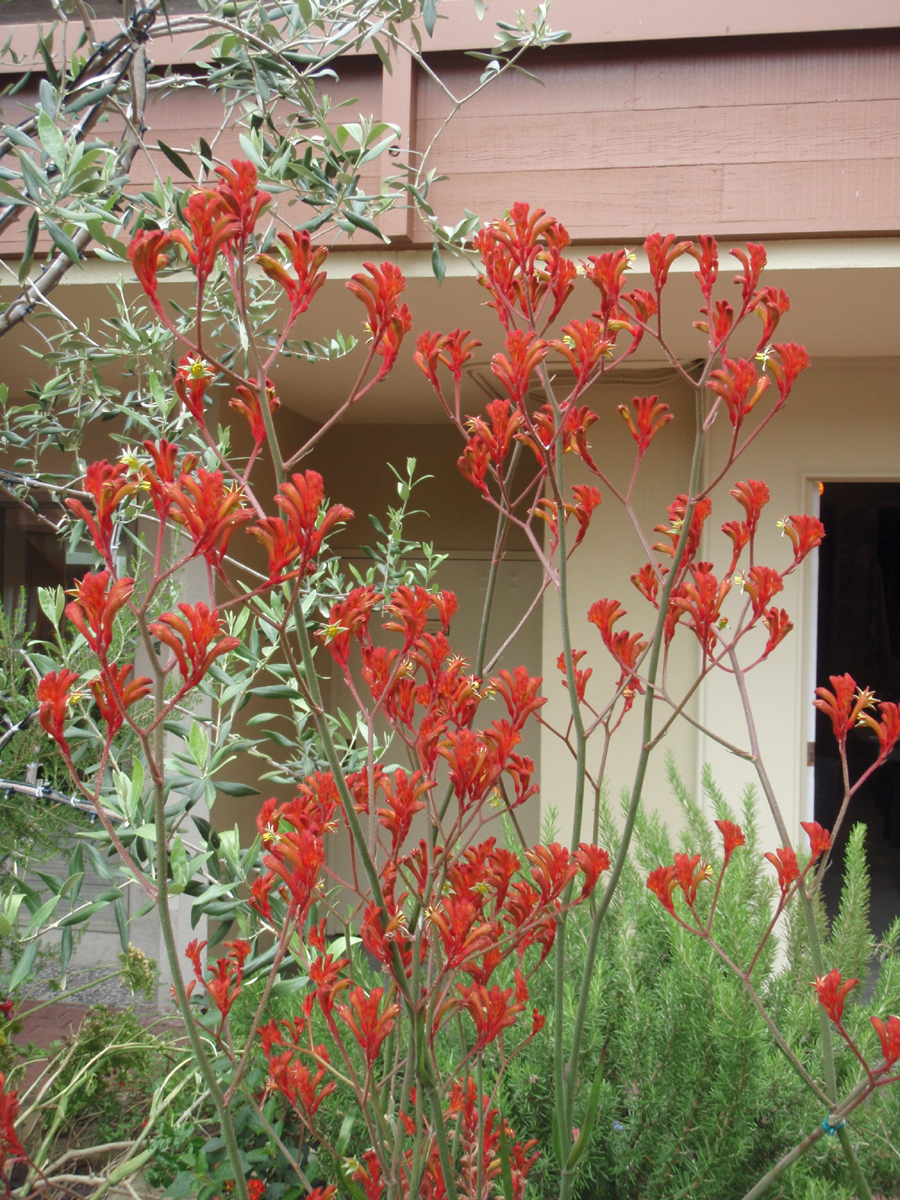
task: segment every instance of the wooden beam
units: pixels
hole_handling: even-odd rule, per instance
[[[401,127],[400,140],[380,159],[382,184],[390,177],[402,174],[411,165],[410,152],[416,150],[416,69],[411,57],[404,50],[394,51],[391,57],[392,72],[382,69],[382,121]],[[401,198],[396,207],[383,215],[379,223],[383,232],[393,242],[404,246],[412,240],[413,213],[406,200]]]

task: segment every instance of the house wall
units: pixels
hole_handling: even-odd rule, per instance
[[[671,372],[658,371],[623,373],[618,382],[594,388],[588,398],[600,417],[590,430],[591,455],[621,493],[626,490],[635,459],[635,445],[617,410],[638,394],[656,394],[676,415],[651,446],[645,458],[634,499],[633,515],[651,543],[659,539],[652,527],[667,523],[666,508],[689,480],[693,434],[692,394]],[[586,615],[593,602],[605,598],[618,599],[627,612],[615,628],[650,633],[657,616],[629,579],[648,559],[630,516],[607,488],[601,487],[605,500],[595,513],[583,544],[574,554],[568,566],[572,647],[589,652],[579,665],[593,670],[586,697],[600,712],[611,698],[620,672]],[[666,777],[665,756],[671,750],[677,768],[692,784],[696,773],[697,739],[691,727],[684,721],[677,724],[653,757],[644,793],[650,805],[677,825],[679,818]],[[542,732],[542,810],[546,816],[552,806],[558,811],[560,831],[567,840],[571,823],[575,772],[572,751],[546,727]],[[568,720],[568,701],[556,661],[562,649],[558,597],[548,589],[544,605],[543,673],[549,702],[543,715],[558,730],[565,730]],[[641,701],[640,697],[611,740],[605,770],[609,796],[616,812],[622,791],[632,784],[641,741]],[[694,677],[699,659],[695,640],[682,636],[673,646],[667,679],[672,694],[680,696]],[[588,769],[595,777],[604,754],[603,729],[598,729],[589,740]],[[566,485],[597,481],[573,454],[566,470]],[[589,840],[592,808],[587,808],[581,836]],[[696,701],[687,708],[694,715]]]
[[[637,239],[660,227],[687,235],[713,229],[718,236],[850,233],[896,230],[900,224],[900,46],[892,34],[803,37],[577,46],[528,56],[527,66],[543,86],[511,72],[467,102],[439,137],[430,164],[449,181],[435,191],[437,210],[448,223],[464,206],[476,212],[503,212],[513,199],[525,199],[556,214],[575,240]],[[444,91],[425,73],[419,75],[417,149],[424,151],[451,109]],[[435,71],[457,97],[477,84],[478,64],[447,54],[433,59]]]
[[[543,86],[512,72],[468,102],[442,133],[428,164],[449,178],[429,193],[442,220],[457,221],[465,208],[494,217],[519,197],[558,215],[585,252],[599,245],[638,241],[654,228],[782,241],[787,286],[799,311],[788,336],[809,342],[817,360],[771,434],[752,447],[738,476],[765,477],[772,490],[771,521],[760,537],[760,557],[785,562],[774,519],[808,507],[809,481],[820,478],[895,478],[900,427],[891,398],[898,381],[897,287],[900,220],[900,32],[890,0],[860,0],[852,9],[833,3],[693,3],[670,11],[646,0],[606,11],[578,0],[558,0],[553,22],[573,27],[572,44],[529,56],[526,64]],[[459,451],[445,427],[425,427],[437,410],[404,347],[404,361],[352,426],[325,441],[308,462],[324,472],[329,492],[364,515],[336,540],[348,559],[359,553],[365,512],[384,509],[392,483],[381,464],[413,454],[443,482],[420,493],[435,522],[429,535],[452,553],[459,587],[473,602],[490,542],[490,525],[476,494],[462,486],[451,462]],[[792,827],[805,814],[810,570],[807,566],[786,584],[783,602],[794,618],[794,632],[751,682],[772,775]],[[595,666],[596,693],[616,675],[585,613],[601,595],[622,598],[630,628],[648,628],[649,613],[628,578],[644,559],[626,517],[607,496],[572,570],[573,639]],[[657,391],[678,416],[649,453],[639,515],[649,528],[658,522],[687,477],[691,417],[680,384],[636,375],[630,385],[600,390],[591,398],[601,415],[590,436],[620,479],[633,448],[614,410],[636,392]],[[404,145],[423,153],[449,111],[447,98],[425,74],[413,72],[402,86],[368,55],[344,67],[336,97],[354,97],[348,109],[401,122]],[[417,330],[463,324],[483,295],[455,262],[440,293],[429,278],[425,232],[413,223],[400,230],[388,254],[417,278],[409,293]],[[492,23],[477,24],[469,0],[447,0],[428,61],[459,97],[476,85],[480,68],[461,51],[491,43]],[[181,147],[216,124],[216,100],[188,90],[153,103],[150,134]],[[707,758],[731,791],[747,776],[743,764],[683,724],[665,742],[694,786]],[[332,328],[346,298],[341,285],[373,248],[361,235],[330,260],[331,277],[306,335]],[[559,644],[553,596],[542,605],[543,633],[533,634],[523,657],[540,663],[556,717],[565,702],[555,665]],[[741,715],[724,680],[701,686],[690,710],[698,720],[714,720],[721,735],[743,746]],[[295,420],[324,418],[337,402],[300,367],[278,387]],[[558,739],[545,732],[539,745],[544,777],[543,806],[564,806],[571,775],[571,758]],[[612,791],[629,784],[640,735],[632,712],[608,761]],[[727,495],[731,477],[718,488],[706,554],[720,563],[726,547],[716,529],[739,511]],[[674,694],[696,668],[697,651],[685,632],[676,642],[669,675]],[[650,802],[674,815],[659,753],[647,783]],[[189,61],[186,44],[161,37],[153,42],[155,62]],[[75,271],[53,297],[81,313]],[[529,586],[522,568],[503,607],[515,612]],[[83,276],[97,291],[114,277],[88,265]],[[727,431],[721,419],[715,428],[708,471]],[[673,273],[672,294],[691,278],[688,266]],[[696,353],[687,337],[675,346],[684,362]],[[328,369],[330,378],[352,370],[351,360]],[[577,464],[568,466],[570,482],[586,481]],[[476,364],[484,374],[492,351],[485,348]],[[219,809],[226,824],[234,811],[230,800]],[[856,305],[866,320],[842,319]],[[1,247],[14,255],[16,230]],[[468,320],[481,334],[482,314]],[[498,3],[490,16],[511,15]],[[237,151],[235,136],[221,146]]]
[[[727,494],[733,477],[765,479],[773,496],[761,522],[757,561],[783,569],[792,556],[775,523],[785,515],[812,510],[818,481],[897,481],[900,477],[900,424],[896,415],[900,394],[900,358],[833,360],[819,358],[798,382],[785,410],[742,460],[736,477],[733,472],[712,494],[716,508],[704,552],[721,560],[724,550],[719,524],[742,513]],[[790,613],[795,628],[768,662],[750,675],[747,683],[766,763],[790,831],[797,832],[800,820],[812,819],[812,798],[808,783],[807,754],[813,685],[811,663],[815,642],[815,561],[812,557],[786,584],[778,603]],[[725,739],[747,748],[746,728],[732,681],[719,676],[702,688],[699,711]],[[707,739],[701,739],[697,759],[709,761],[720,780],[728,780],[732,796],[751,778],[750,767]],[[721,455],[728,428],[722,420],[715,425],[709,463]]]

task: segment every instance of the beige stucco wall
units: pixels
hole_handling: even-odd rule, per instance
[[[791,561],[790,545],[782,538],[775,522],[787,514],[810,511],[818,481],[900,480],[900,359],[887,358],[863,360],[815,360],[811,369],[801,377],[788,404],[764,436],[748,452],[735,478],[765,478],[773,496],[761,525],[758,561],[778,567]],[[750,693],[756,716],[762,752],[791,832],[798,830],[800,820],[813,817],[807,782],[806,754],[813,685],[811,660],[815,646],[814,562],[810,560],[786,584],[779,602],[791,615],[795,628],[767,663],[750,676]],[[745,729],[731,682],[722,678],[710,681],[703,690],[701,709],[715,724],[716,731],[747,746]],[[748,767],[705,738],[701,751],[734,792],[750,775]],[[714,494],[724,520],[739,514],[724,480]],[[713,456],[719,451],[728,429],[719,421],[714,429]],[[711,536],[720,546],[724,539],[716,531]]]
[[[671,372],[625,372],[619,382],[595,388],[589,398],[600,419],[590,428],[591,455],[617,488],[625,490],[633,467],[635,444],[616,410],[637,394],[658,394],[676,415],[648,450],[635,491],[633,513],[651,543],[659,540],[652,527],[667,521],[666,507],[688,484],[693,433],[691,393]],[[647,559],[628,512],[602,485],[604,498],[585,539],[569,563],[572,647],[589,651],[579,666],[594,668],[586,698],[598,708],[607,703],[620,672],[586,615],[591,604],[602,598],[617,598],[628,613],[615,628],[650,633],[656,613],[631,584],[630,577]],[[559,811],[559,832],[568,840],[573,802],[574,760],[569,749],[547,729],[542,736],[542,806],[545,813],[551,805]],[[558,595],[548,590],[544,604],[543,674],[549,703],[545,711],[549,723],[564,729],[568,719],[568,700],[556,662],[561,649]],[[675,817],[665,778],[665,752],[671,749],[681,770],[692,774],[696,755],[696,739],[689,725],[682,722],[671,732],[652,761],[644,792],[650,804]],[[640,697],[611,741],[606,773],[610,791],[617,805],[620,791],[632,782],[641,739],[641,704]],[[675,643],[669,666],[669,683],[674,694],[685,688],[695,672],[698,655],[694,640],[684,636]],[[597,482],[573,455],[567,463],[567,484]],[[589,743],[588,770],[596,772],[603,752],[603,730],[598,730]],[[583,838],[590,832],[589,813],[582,830]]]
[[[720,574],[729,566],[731,543],[721,532],[721,523],[744,515],[728,491],[739,479],[765,479],[773,496],[759,527],[756,562],[784,570],[793,556],[776,523],[787,514],[811,511],[818,480],[900,480],[900,359],[876,359],[818,359],[798,383],[787,406],[713,492],[714,510],[707,525],[702,554]],[[749,691],[763,757],[791,834],[799,834],[799,822],[812,816],[806,760],[813,684],[810,659],[815,647],[815,563],[812,557],[788,580],[776,603],[789,612],[795,628],[768,660],[749,674]],[[607,498],[571,568],[573,643],[590,651],[582,665],[595,665],[594,695],[603,696],[616,675],[597,632],[584,619],[588,604],[603,596],[618,597],[628,611],[620,626],[647,630],[651,611],[629,582],[629,576],[645,559],[622,510]],[[679,812],[665,780],[664,753],[669,748],[687,783],[697,790],[703,764],[708,762],[728,798],[737,805],[744,787],[756,779],[753,768],[708,737],[697,735],[690,725],[680,721],[654,755],[645,791],[647,803],[677,825]],[[671,386],[657,389],[678,415],[647,454],[638,513],[649,528],[663,518],[665,507],[686,484],[693,422],[681,392]],[[749,746],[746,725],[733,677],[717,671],[701,686],[688,711],[720,737],[743,749]],[[543,805],[555,804],[564,815],[571,811],[572,756],[546,731],[542,742]],[[615,406],[630,390],[607,389],[593,399],[602,414],[591,439],[595,452],[623,447],[619,476],[629,460],[628,434],[615,415]],[[613,794],[631,783],[640,740],[637,710],[625,721],[609,758],[608,777]],[[564,692],[552,684],[560,644],[556,599],[548,596],[544,609],[544,670],[554,715],[564,714]],[[697,643],[687,629],[678,630],[669,681],[673,696],[692,681],[699,662]],[[707,480],[718,470],[731,428],[723,414],[713,427],[704,466]],[[762,632],[748,639],[740,661],[750,663],[763,647]],[[760,796],[764,844],[776,845],[777,835]],[[725,607],[733,615],[742,598],[736,588]],[[588,761],[597,764],[601,748],[598,741]],[[579,482],[586,473],[573,468],[568,477]]]

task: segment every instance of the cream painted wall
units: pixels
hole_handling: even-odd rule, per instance
[[[720,562],[728,542],[717,530],[723,521],[743,514],[727,493],[736,479],[766,479],[773,497],[762,518],[758,545],[758,562],[782,569],[791,559],[791,548],[776,526],[785,515],[809,511],[815,481],[900,480],[900,359],[862,360],[819,359],[798,382],[787,406],[713,495],[715,509],[705,552]],[[814,652],[814,564],[809,559],[787,583],[778,603],[790,613],[795,628],[769,660],[749,676],[749,692],[756,719],[762,755],[792,836],[799,831],[799,821],[812,818],[808,807],[806,755],[811,694],[810,659]],[[746,728],[731,680],[719,676],[703,686],[699,710],[719,734],[747,747]],[[751,776],[750,767],[704,737],[700,750],[733,797]],[[710,466],[720,455],[730,427],[720,419],[714,428]],[[775,845],[775,828],[767,818],[766,839]]]
[[[714,511],[707,525],[702,554],[721,573],[729,563],[731,543],[721,532],[721,523],[744,515],[729,490],[739,479],[765,479],[773,497],[764,512],[757,543],[757,562],[784,570],[792,558],[791,547],[776,525],[786,515],[809,511],[817,480],[900,480],[900,358],[859,360],[818,359],[798,383],[787,406],[713,493]],[[777,603],[789,612],[795,628],[771,657],[752,672],[747,681],[763,758],[791,835],[799,834],[799,821],[809,819],[806,757],[812,683],[810,657],[814,652],[814,562],[810,558],[786,583]],[[617,597],[628,611],[620,626],[647,630],[651,611],[629,582],[629,576],[645,559],[622,510],[608,495],[571,567],[573,645],[590,650],[582,665],[594,665],[593,695],[604,696],[617,675],[595,629],[584,618],[589,604],[603,596]],[[698,791],[701,769],[707,761],[727,797],[738,805],[743,787],[756,780],[753,768],[708,737],[698,735],[686,722],[679,722],[654,755],[645,791],[647,803],[676,825],[679,814],[664,777],[664,752],[669,747],[686,781]],[[653,389],[634,386],[630,393],[654,390],[675,409],[678,418],[659,435],[647,455],[638,513],[649,528],[664,518],[665,507],[685,485],[689,465],[691,420],[684,393],[670,385]],[[689,712],[722,738],[744,749],[749,745],[746,724],[733,678],[719,671],[702,684]],[[628,434],[615,415],[616,405],[629,396],[629,389],[600,388],[591,399],[602,415],[591,431],[592,449],[602,466],[614,459],[614,481],[622,479],[632,460]],[[572,759],[546,731],[542,742],[543,805],[556,804],[564,815],[571,811]],[[627,717],[610,756],[607,773],[614,795],[631,782],[640,741],[638,711]],[[685,628],[676,635],[670,682],[673,695],[690,683],[699,664],[697,643]],[[544,607],[544,675],[552,680],[560,647],[557,598],[548,594]],[[713,478],[731,433],[724,413],[714,424],[705,464],[705,479]],[[564,720],[565,694],[548,683],[548,715]],[[760,795],[763,843],[779,844],[774,824]],[[750,662],[764,646],[763,633],[749,638],[741,661]],[[588,480],[580,463],[567,471],[570,483]],[[725,605],[733,615],[742,600],[736,588]],[[597,765],[600,744],[591,751],[589,763]]]
[[[616,409],[637,394],[657,394],[675,412],[675,419],[663,430],[646,454],[635,496],[634,513],[652,545],[659,537],[651,532],[654,525],[667,522],[667,504],[687,488],[693,435],[690,391],[669,372],[623,372],[624,382],[596,387],[589,400],[600,416],[590,430],[591,455],[617,488],[626,488],[634,463],[635,444]],[[587,699],[601,706],[609,697],[620,672],[587,617],[589,606],[599,598],[617,598],[628,613],[616,627],[648,632],[656,614],[630,582],[630,576],[648,559],[625,509],[603,486],[604,499],[581,546],[569,564],[572,647],[589,651],[580,667],[592,666],[594,673],[588,685]],[[696,736],[687,722],[679,722],[661,744],[652,761],[645,788],[647,802],[677,824],[678,812],[665,777],[665,754],[670,749],[680,770],[693,782],[696,759]],[[544,729],[542,740],[542,809],[558,808],[560,836],[568,841],[573,805],[574,759],[559,738]],[[567,698],[556,663],[561,648],[558,595],[548,590],[544,605],[543,671],[549,703],[545,710],[549,722],[564,728],[568,718]],[[632,783],[640,741],[640,699],[612,741],[606,773],[613,798]],[[696,642],[685,636],[675,640],[667,677],[673,693],[679,693],[693,676],[698,660]],[[594,481],[583,464],[572,455],[567,463],[566,480],[569,485]],[[589,743],[588,769],[596,772],[602,753],[602,730]],[[586,811],[582,837],[590,832],[590,814]]]

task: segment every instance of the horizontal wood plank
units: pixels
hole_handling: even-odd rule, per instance
[[[574,48],[526,58],[526,66],[541,84],[513,72],[503,76],[466,103],[463,110],[467,116],[508,114],[511,122],[527,116],[578,111],[608,112],[643,109],[798,105],[847,101],[873,101],[900,98],[900,45],[799,48],[794,46],[768,50],[744,49],[737,42],[726,50],[665,51],[644,47],[624,55],[621,47]],[[434,68],[450,91],[460,99],[476,87],[482,66],[472,60],[435,59]],[[441,121],[453,107],[444,92],[425,72],[420,76],[418,105],[421,121]]]
[[[501,115],[475,117],[463,112],[441,133],[431,164],[441,173],[497,171],[499,153],[514,168],[541,171],[597,167],[635,167],[807,161],[895,157],[900,155],[900,99],[858,103],[850,102],[729,108],[612,112],[582,111],[534,116],[525,124]],[[419,146],[426,147],[439,128],[438,123],[419,121]],[[560,136],[561,123],[573,136]]]
[[[491,175],[458,174],[432,193],[440,219],[448,222],[466,207],[487,217],[502,214],[517,199],[547,209],[561,220],[575,240],[637,241],[656,229],[690,235],[708,231],[722,236],[853,233],[900,233],[900,163],[893,159],[791,164],[777,163],[738,166],[613,168],[545,172],[513,171]]]

